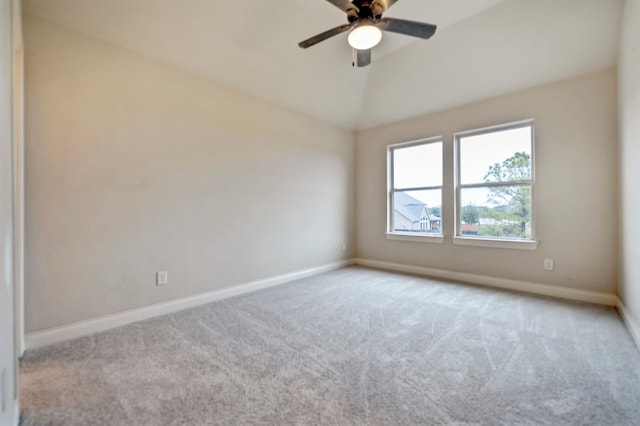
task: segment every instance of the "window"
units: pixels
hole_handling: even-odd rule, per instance
[[[471,239],[513,240],[531,242],[534,237],[534,229],[532,217],[532,192],[534,179],[533,136],[533,121],[528,121],[480,130],[460,133],[455,136],[457,165],[456,184],[456,236]]]
[[[388,234],[392,240],[399,236],[438,236],[442,242],[442,211],[443,161],[443,147],[441,138],[435,138],[415,142],[393,145],[388,148],[389,166],[389,196],[388,200],[389,212]]]

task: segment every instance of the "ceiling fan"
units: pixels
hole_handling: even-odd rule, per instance
[[[326,0],[330,3],[347,13],[348,23],[329,30],[299,43],[299,47],[306,49],[320,42],[349,30],[348,42],[354,50],[353,66],[363,67],[371,64],[371,49],[377,45],[382,39],[382,30],[427,39],[435,33],[437,27],[431,24],[392,18],[382,18],[383,13],[399,0]]]

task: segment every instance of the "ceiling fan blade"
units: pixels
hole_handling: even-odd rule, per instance
[[[357,12],[360,10],[348,0],[325,0],[327,1],[345,12],[347,12],[352,9],[356,11]]]
[[[437,26],[430,24],[406,20],[391,18],[382,18],[376,26],[380,29],[383,30],[426,39],[430,38],[436,31]]]
[[[376,6],[381,7],[383,13],[385,11],[395,4],[398,0],[374,0],[370,8],[374,11]]]
[[[351,29],[354,24],[344,24],[334,28],[322,33],[303,41],[298,44],[300,48],[307,48],[334,36]]]
[[[352,65],[359,67],[364,67],[370,65],[371,61],[371,49],[362,50],[356,49],[354,49],[354,64]]]

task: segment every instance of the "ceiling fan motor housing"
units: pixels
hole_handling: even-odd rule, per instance
[[[351,23],[355,22],[361,19],[366,19],[376,21],[380,19],[385,8],[375,1],[372,2],[367,0],[354,0],[352,3],[354,8],[348,10],[347,14],[348,16],[348,21]]]

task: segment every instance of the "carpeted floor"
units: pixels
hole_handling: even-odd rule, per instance
[[[336,424],[340,425],[415,424],[586,424],[603,425],[640,424],[640,354],[614,309],[566,302],[361,268],[352,267],[30,352],[21,361],[22,425],[195,425],[218,424]]]

